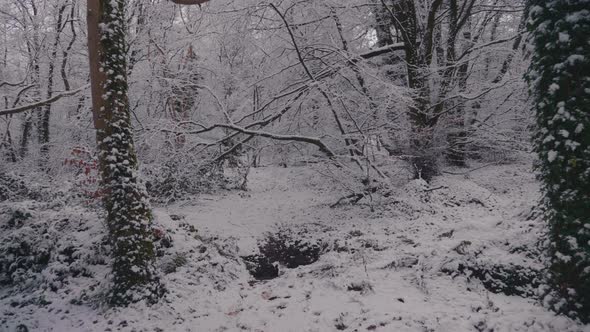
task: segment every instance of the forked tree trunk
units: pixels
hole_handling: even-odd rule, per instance
[[[433,59],[436,22],[435,18],[442,4],[443,0],[433,0],[430,6],[426,26],[422,28],[419,27],[419,16],[415,3],[410,0],[395,2],[390,13],[393,17],[393,21],[400,33],[405,46],[405,54],[407,73],[407,86],[414,91],[413,103],[408,110],[408,117],[412,125],[412,131],[410,135],[410,154],[414,156],[409,160],[413,169],[415,178],[421,178],[428,181],[438,173],[437,158],[433,151],[433,129],[437,119],[431,115],[430,108],[432,103],[431,98],[431,87],[429,83],[429,67]]]
[[[127,47],[124,10],[126,0],[88,0],[88,38],[94,121],[97,137],[99,165],[102,181],[103,199],[107,213],[107,223],[111,242],[113,246],[113,287],[108,298],[111,305],[123,305],[142,300],[153,302],[164,292],[154,266],[155,254],[151,230],[152,216],[147,195],[138,178],[138,166],[131,125],[128,98],[126,51]]]
[[[454,111],[450,112],[450,122],[447,135],[447,141],[448,145],[446,153],[447,161],[452,165],[462,167],[467,166],[467,152],[468,128],[465,121],[466,115],[465,113],[468,101],[464,100],[459,100]],[[470,64],[469,60],[464,60],[459,66],[457,72],[458,88],[458,92],[462,94],[467,90],[467,86],[468,72]],[[471,23],[468,18],[463,34],[464,39],[462,52],[464,53],[473,47],[471,28]]]

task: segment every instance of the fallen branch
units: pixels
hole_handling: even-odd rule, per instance
[[[438,187],[425,189],[424,192],[428,192],[437,190],[441,189],[445,189],[449,188],[445,186],[440,186]]]
[[[361,199],[377,192],[379,188],[375,187],[373,187],[360,193],[353,193],[340,198],[339,200],[334,203],[330,205],[330,208],[334,208],[338,206],[343,204],[343,201],[348,201],[348,204],[357,204]],[[385,192],[381,195],[384,197],[390,197],[392,193],[393,192],[387,191],[389,192]]]
[[[482,166],[471,169],[464,172],[457,172],[443,171],[443,173],[453,175],[465,175],[477,170],[494,165],[498,165],[502,163],[505,160],[501,160],[501,161],[494,162],[486,164]]]
[[[340,205],[342,205],[343,201],[348,201],[349,204],[355,204],[357,203],[368,194],[364,193],[354,193],[346,196],[342,197],[337,201],[331,205],[330,204],[330,208],[334,208]]]

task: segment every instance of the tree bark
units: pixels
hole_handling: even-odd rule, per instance
[[[447,139],[448,145],[446,153],[447,161],[452,165],[462,167],[466,167],[466,153],[468,134],[468,129],[466,126],[466,116],[465,111],[467,101],[459,99],[454,111],[450,113],[450,122],[447,135]],[[466,60],[459,65],[457,72],[458,88],[458,93],[464,93],[467,88],[468,73],[470,62]],[[469,20],[464,30],[463,35],[464,39],[463,44],[463,52],[469,50],[473,45],[471,27],[471,23]]]
[[[40,151],[41,157],[40,162],[42,168],[46,168],[47,164],[49,151],[50,129],[51,103],[47,103],[43,108],[42,112],[38,113],[38,141],[40,145]],[[55,65],[57,57],[57,53],[60,42],[60,37],[62,29],[63,13],[67,7],[65,4],[59,8],[57,20],[55,28],[56,28],[56,36],[52,48],[48,70],[47,92],[46,94],[48,100],[53,96],[53,89]]]
[[[127,47],[124,10],[126,0],[88,0],[88,38],[94,123],[96,130],[99,162],[104,204],[107,211],[107,222],[110,238],[113,248],[113,285],[109,298],[110,305],[119,306],[142,300],[154,302],[164,293],[154,266],[155,256],[151,227],[152,216],[146,192],[138,178],[138,162],[134,145],[131,125],[128,95],[126,51]]]
[[[412,156],[409,161],[414,170],[414,177],[429,180],[438,173],[436,158],[432,150],[433,144],[433,119],[430,114],[431,96],[431,90],[428,79],[429,75],[429,67],[432,61],[434,45],[436,21],[436,16],[443,2],[442,0],[433,0],[430,6],[425,26],[421,26],[414,1],[410,0],[395,1],[389,12],[393,19],[394,25],[399,32],[404,43],[407,73],[407,84],[414,92],[413,104],[408,108],[408,117],[412,125],[412,131],[410,139],[410,152]]]
[[[587,39],[590,34],[590,19],[587,0],[531,0],[528,29],[533,50],[527,77],[533,99],[531,105],[535,111],[536,125],[534,129],[533,140],[538,157],[536,164],[537,177],[540,181],[542,196],[540,210],[547,225],[547,233],[544,239],[547,256],[545,274],[547,287],[542,295],[542,302],[557,312],[579,320],[585,324],[590,324],[590,220],[588,216],[590,201],[590,60],[590,44]]]
[[[30,65],[32,69],[32,73],[31,82],[35,85],[34,90],[34,96],[40,99],[41,97],[41,93],[39,84],[40,80],[40,74],[39,55],[41,47],[39,39],[39,27],[36,18],[38,13],[37,8],[34,2],[31,3],[32,16],[30,13],[28,16],[31,21],[31,27],[33,31],[32,42],[27,40],[27,50],[29,57]],[[25,157],[28,151],[28,146],[33,130],[33,116],[30,112],[23,115],[22,126],[22,135],[20,141],[19,153],[21,158]],[[28,13],[28,8],[23,3],[19,3],[23,11]],[[23,18],[23,23],[26,28],[28,20]],[[37,111],[41,108],[34,110]]]

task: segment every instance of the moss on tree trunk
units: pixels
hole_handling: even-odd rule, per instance
[[[549,227],[548,240],[548,281],[551,289],[543,301],[556,311],[579,319],[585,323],[590,323],[590,110],[590,45],[587,40],[590,33],[590,0],[532,0],[530,4],[530,22],[529,29],[535,47],[528,76],[536,113],[536,126],[534,136],[535,149],[539,158],[537,167],[542,184],[544,217]]]
[[[88,0],[88,28],[94,121],[97,132],[97,138],[104,204],[107,211],[107,222],[113,249],[113,285],[108,301],[113,305],[123,305],[142,300],[155,303],[163,291],[154,266],[155,256],[151,230],[152,217],[147,195],[138,177],[138,163],[133,140],[128,99],[126,51],[127,47],[124,14],[125,0]]]

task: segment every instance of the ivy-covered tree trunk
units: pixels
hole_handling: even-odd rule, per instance
[[[538,168],[543,186],[545,218],[549,226],[549,279],[550,291],[545,298],[545,302],[558,312],[577,318],[586,323],[590,322],[590,41],[590,0],[531,0],[529,29],[535,49],[528,77],[536,111],[536,127],[534,142],[539,159]]]
[[[153,302],[162,294],[163,290],[154,266],[155,258],[154,246],[152,241],[151,224],[152,217],[147,195],[138,178],[138,163],[133,140],[128,99],[127,69],[126,56],[125,0],[88,0],[88,36],[94,122],[97,134],[98,152],[104,204],[107,211],[107,222],[113,249],[113,286],[108,301],[113,305],[123,305],[142,300]]]

